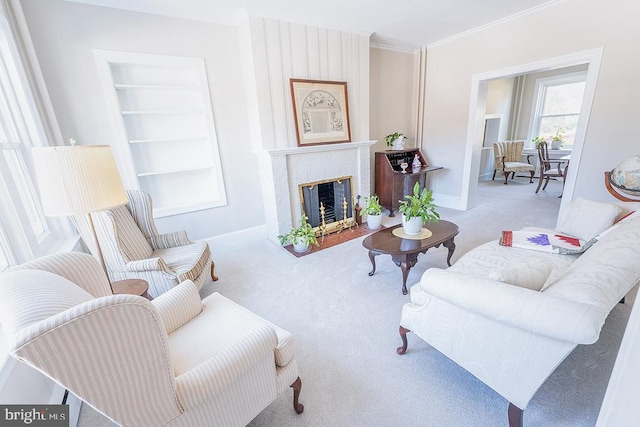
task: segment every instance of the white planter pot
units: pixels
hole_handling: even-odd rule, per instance
[[[294,251],[299,253],[303,253],[308,251],[310,246],[310,242],[306,239],[302,239],[297,242],[298,243],[293,242]]]
[[[381,227],[382,215],[380,214],[378,215],[367,215],[367,227],[370,229],[377,229]]]
[[[403,213],[402,218],[402,224],[404,232],[409,235],[418,235],[421,231],[423,223],[421,217],[416,217],[412,218],[407,222],[406,217]]]
[[[395,150],[403,150],[404,148],[405,137],[400,137],[393,141],[393,144],[392,149]]]
[[[556,150],[561,148],[561,146],[562,142],[560,141],[552,140],[551,143],[551,149],[552,149]]]

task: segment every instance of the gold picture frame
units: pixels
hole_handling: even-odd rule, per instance
[[[294,113],[298,146],[316,145],[333,143],[350,142],[350,131],[347,86],[346,82],[299,79],[291,78],[290,84]]]

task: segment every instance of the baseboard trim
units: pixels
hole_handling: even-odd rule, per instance
[[[242,241],[251,240],[259,240],[267,238],[267,227],[266,224],[257,226],[223,234],[202,239],[213,246],[222,245],[240,240]]]
[[[434,193],[433,195],[434,201],[437,206],[459,210],[465,210],[462,205],[462,201],[461,197],[457,196],[445,195],[447,194]]]

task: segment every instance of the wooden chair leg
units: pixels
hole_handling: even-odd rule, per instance
[[[506,172],[505,170],[504,174],[505,180],[504,185],[507,185],[508,183],[508,181],[507,183],[510,172]]]
[[[530,171],[530,183],[533,183],[534,173],[534,171]]]
[[[542,185],[543,177],[543,175],[541,171],[537,189],[536,187],[535,193],[538,193]]]
[[[510,403],[508,409],[508,417],[509,427],[523,427],[523,410]]]
[[[293,405],[294,409],[297,414],[301,414],[304,410],[304,408],[303,404],[299,403],[299,398],[301,390],[302,384],[300,377],[299,377],[289,386],[294,390]]]
[[[495,168],[493,172],[492,180],[495,180],[496,172]]]
[[[215,268],[215,264],[212,260],[211,265],[210,273],[212,281],[217,281],[218,279],[214,272]]]
[[[545,190],[546,190],[546,188],[549,182],[550,178],[548,175],[545,179],[545,182],[542,189]]]
[[[402,341],[402,346],[397,348],[397,352],[400,356],[401,355],[405,354],[408,344],[406,335],[408,331],[409,332],[411,331],[407,329],[402,326],[399,326],[399,333],[401,337]]]

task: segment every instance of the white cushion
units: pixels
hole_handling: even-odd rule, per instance
[[[487,275],[487,278],[529,289],[539,291],[550,276],[553,267],[550,262],[528,262],[512,265],[508,268],[502,268],[490,270]]]
[[[603,203],[592,201],[582,198],[578,198],[567,205],[558,223],[556,230],[586,241],[591,240],[599,234],[613,225],[616,219],[621,212],[621,208],[613,204]]]

